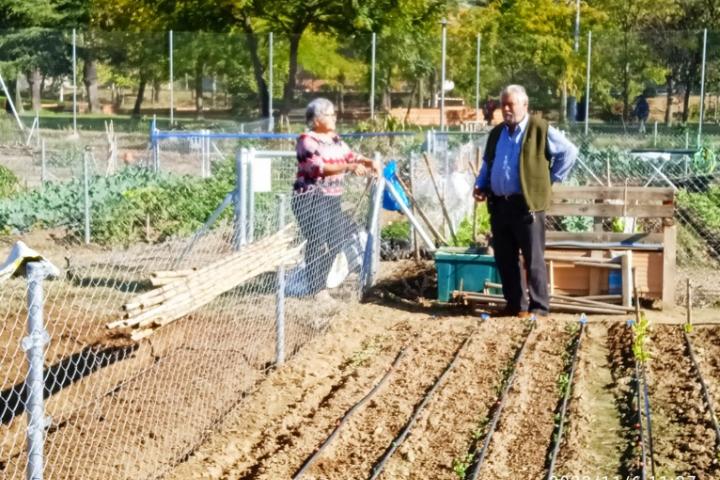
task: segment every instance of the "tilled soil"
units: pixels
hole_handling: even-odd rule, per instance
[[[391,444],[410,416],[416,404],[420,402],[426,392],[445,369],[459,346],[471,332],[466,329],[447,324],[439,329],[425,328],[387,386],[350,420],[335,442],[329,446],[322,456],[310,469],[306,474],[306,478],[366,478],[376,462]],[[283,477],[280,471],[273,471],[260,478],[274,479]]]
[[[545,472],[549,446],[554,428],[554,414],[559,403],[558,377],[563,371],[563,354],[571,337],[564,327],[564,323],[556,320],[540,319],[531,334],[523,356],[517,366],[516,375],[497,429],[491,441],[485,462],[480,471],[479,478],[496,479],[541,478]]]
[[[473,334],[472,341],[460,355],[455,367],[444,385],[428,404],[405,442],[390,460],[380,478],[386,479],[419,478],[446,479],[456,478],[463,464],[467,464],[469,447],[486,422],[491,408],[497,400],[503,370],[511,360],[523,337],[524,324],[516,320],[504,319],[492,319],[480,325],[477,331]]]
[[[692,475],[699,479],[718,478],[718,464],[715,458],[715,446],[716,438],[709,412],[705,406],[698,377],[688,353],[681,326],[657,325],[651,331],[649,349],[652,357],[648,364],[648,382],[652,409],[655,470],[656,475],[676,477]]]
[[[554,473],[558,476],[572,476],[589,475],[595,477],[613,476],[620,473],[620,463],[627,440],[627,429],[623,424],[617,401],[623,394],[617,389],[626,386],[621,364],[615,363],[615,368],[611,368],[611,347],[607,323],[589,323],[585,329],[579,352],[568,410],[566,417],[565,430]],[[619,377],[614,378],[613,372]],[[626,334],[619,332],[621,336]]]

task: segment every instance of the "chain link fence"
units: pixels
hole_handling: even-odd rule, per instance
[[[315,193],[288,196],[289,172],[294,172],[295,159],[292,153],[263,160],[272,162],[270,189],[256,193],[228,188],[235,209],[217,208],[211,220],[193,236],[177,236],[152,244],[74,246],[70,250],[44,245],[37,248],[62,270],[59,278],[44,282],[44,313],[49,342],[44,349],[45,363],[40,395],[45,397],[45,415],[49,418],[44,446],[46,478],[157,478],[188,455],[268,370],[297,352],[306,343],[322,333],[341,311],[341,305],[357,298],[361,288],[370,189],[364,180],[348,179],[345,194],[326,205]],[[4,373],[0,387],[0,468],[3,478],[23,478],[28,460],[26,440],[30,410],[31,384],[25,381],[27,365],[22,345],[28,333],[27,281],[19,277],[4,282],[0,291],[0,362]],[[250,186],[248,151],[238,153],[237,178],[241,185]],[[230,207],[226,202],[215,202],[212,207]]]

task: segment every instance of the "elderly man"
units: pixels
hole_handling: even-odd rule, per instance
[[[563,181],[576,161],[578,150],[564,135],[541,118],[528,116],[528,97],[524,88],[518,85],[509,85],[501,92],[501,106],[504,122],[491,130],[486,147],[483,165],[475,184],[474,195],[477,202],[488,201],[495,258],[503,286],[503,294],[507,302],[503,315],[527,317],[530,313],[545,316],[550,311],[546,268],[544,258],[545,234],[545,211],[550,204],[552,183]],[[522,278],[518,252],[522,252],[527,278]]]

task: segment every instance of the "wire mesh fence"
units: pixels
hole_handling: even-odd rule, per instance
[[[40,249],[63,270],[59,278],[45,282],[45,321],[50,341],[46,348],[43,392],[50,421],[45,442],[45,475],[49,478],[157,478],[188,454],[244,395],[277,362],[280,348],[286,359],[328,327],[343,305],[359,295],[369,194],[364,181],[349,179],[345,194],[327,203],[312,193],[288,195],[287,173],[296,160],[286,157],[272,159],[277,175],[269,191],[242,196],[246,204],[240,228],[237,208],[191,239],[179,235],[154,244],[73,247],[71,257],[66,249]],[[6,281],[0,290],[0,359],[4,373],[1,386],[0,469],[4,478],[23,478],[27,460],[25,441],[27,432],[28,396],[22,339],[27,335],[26,280],[17,278]]]

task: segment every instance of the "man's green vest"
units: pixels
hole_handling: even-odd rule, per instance
[[[519,176],[523,195],[530,211],[544,211],[550,206],[552,191],[550,176],[550,154],[547,139],[548,123],[538,116],[531,116],[528,121],[522,144],[519,162]],[[496,147],[505,124],[503,123],[493,128],[488,137],[486,156],[488,160],[488,169],[489,179],[495,157]]]

